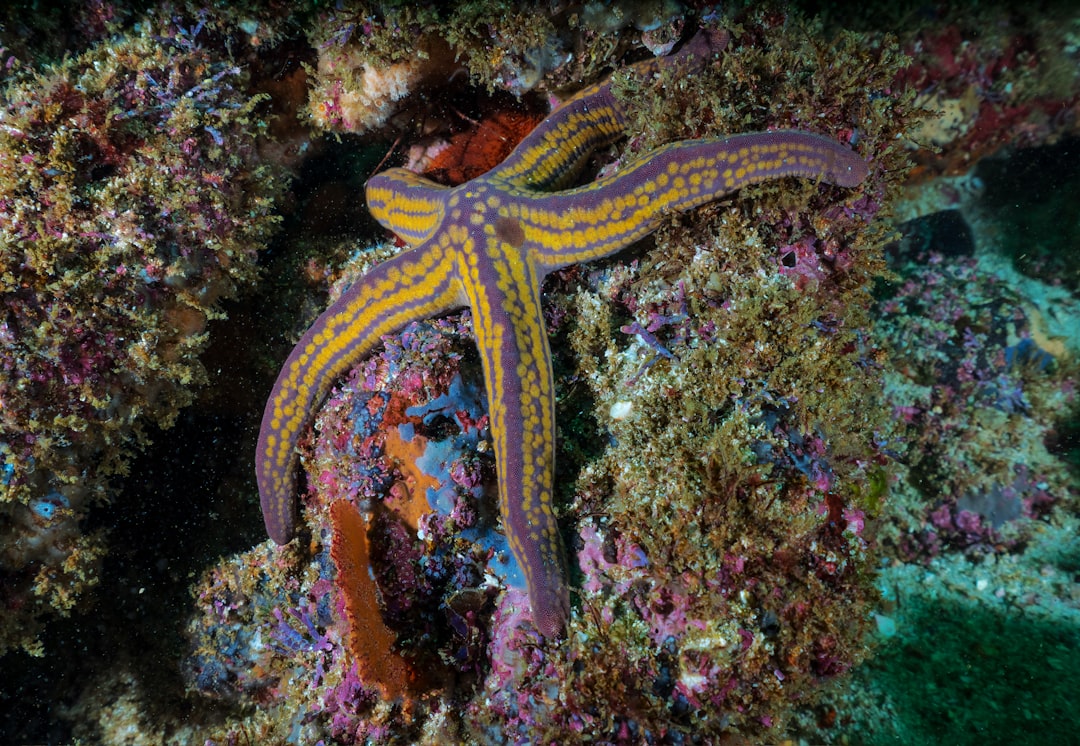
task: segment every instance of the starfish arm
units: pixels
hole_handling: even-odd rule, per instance
[[[553,507],[554,439],[554,391],[549,347],[540,304],[540,276],[523,261],[520,250],[491,236],[483,257],[464,252],[461,274],[474,316],[474,328],[484,371],[498,479],[500,512],[507,541],[526,579],[535,627],[548,639],[562,632],[569,616],[569,597],[563,548]]]
[[[445,216],[445,204],[448,194],[451,190],[403,168],[393,168],[369,178],[365,188],[369,211],[382,225],[396,234],[410,246],[419,246],[437,232]]]
[[[412,321],[441,314],[465,305],[460,285],[452,271],[454,262],[442,245],[432,244],[405,252],[381,264],[359,279],[314,322],[293,350],[279,374],[264,411],[256,454],[256,473],[265,525],[271,538],[280,545],[292,539],[295,525],[297,442],[313,418],[315,409],[336,379],[377,344],[383,335],[392,333]]]
[[[621,138],[625,133],[627,119],[625,111],[611,91],[611,80],[607,79],[600,83],[586,88],[567,100],[530,133],[490,175],[494,179],[500,179],[520,188],[544,191],[562,188],[573,179],[594,151]],[[698,32],[676,55],[646,60],[628,67],[625,73],[645,83],[661,70],[681,66],[680,73],[691,74],[702,69],[710,56],[723,50],[730,38],[726,31],[711,30]]]
[[[843,187],[855,187],[868,175],[868,165],[855,152],[826,137],[802,131],[775,131],[712,139],[690,140],[670,144],[650,152],[618,173],[577,189],[536,197],[532,208],[520,211],[520,224],[531,258],[545,273],[575,263],[611,255],[656,229],[665,217],[723,197],[747,185],[787,176],[812,178]]]
[[[492,179],[500,179],[520,188],[544,191],[558,189],[573,180],[594,151],[619,139],[625,134],[626,115],[610,93],[608,84],[588,89],[566,102],[532,131],[490,175]]]

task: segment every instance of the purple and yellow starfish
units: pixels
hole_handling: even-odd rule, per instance
[[[452,189],[396,167],[372,178],[365,187],[369,209],[378,220],[413,247],[369,271],[320,316],[295,347],[279,375],[264,412],[256,459],[257,476],[267,533],[279,544],[291,540],[295,522],[297,443],[331,384],[380,342],[410,322],[470,307],[485,379],[499,486],[500,511],[508,543],[526,578],[534,623],[545,638],[560,634],[569,616],[564,550],[553,509],[554,395],[549,345],[541,311],[541,286],[546,275],[567,265],[607,257],[655,230],[666,217],[718,199],[746,185],[786,176],[813,178],[850,188],[864,180],[868,166],[854,152],[823,136],[797,131],[779,131],[676,142],[654,150],[613,174],[581,187],[561,190],[596,149],[624,135],[627,116],[606,82],[581,91],[545,119],[496,169]],[[676,63],[691,73],[726,44],[727,34],[702,32],[677,55],[638,64],[634,73],[644,77]]]

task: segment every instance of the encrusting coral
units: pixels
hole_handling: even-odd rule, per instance
[[[255,278],[255,254],[274,229],[273,203],[280,188],[272,168],[259,165],[254,141],[265,125],[256,110],[259,101],[241,92],[246,74],[205,43],[212,33],[201,21],[162,18],[56,65],[17,71],[3,88],[0,115],[0,471],[0,652],[14,645],[33,646],[35,617],[49,609],[66,614],[96,577],[96,565],[105,547],[101,535],[84,533],[81,524],[91,506],[108,498],[108,477],[122,473],[148,422],[167,427],[205,376],[197,356],[207,344],[207,321],[219,314],[218,303]]]
[[[371,559],[367,535],[368,527],[367,522],[351,502],[343,499],[335,501],[330,508],[332,535],[331,555],[336,566],[338,587],[343,599],[350,624],[350,650],[360,678],[377,686],[383,698],[393,700],[406,695],[406,686],[417,677],[393,647],[397,636],[383,621],[379,607],[377,586],[368,573]]]

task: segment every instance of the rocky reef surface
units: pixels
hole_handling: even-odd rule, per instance
[[[0,13],[3,106],[0,135],[0,653],[6,673],[0,731],[10,740],[103,743],[970,743],[1067,741],[1077,648],[1078,298],[1075,209],[1080,17],[1069,11],[823,15],[779,5],[742,7],[630,1],[542,5],[481,2],[421,11],[402,3],[137,7],[95,2],[64,15]],[[810,129],[853,147],[870,165],[869,179],[852,191],[796,180],[766,182],[677,218],[617,257],[556,272],[543,287],[556,383],[556,517],[569,553],[572,614],[564,637],[545,640],[532,626],[525,586],[500,527],[486,397],[468,311],[407,326],[340,379],[302,442],[301,537],[279,548],[261,532],[252,467],[254,433],[271,380],[289,348],[327,302],[401,247],[365,215],[362,182],[386,165],[404,165],[452,185],[492,168],[563,97],[614,72],[613,89],[631,115],[627,138],[593,157],[591,173],[608,173],[672,140],[774,129]],[[628,63],[673,52],[700,27],[727,29],[732,41],[698,73],[644,81],[618,74]]]

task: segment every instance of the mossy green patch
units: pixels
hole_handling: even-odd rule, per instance
[[[1080,630],[1073,626],[1041,621],[1016,614],[997,613],[985,608],[958,601],[906,598],[899,636],[881,648],[860,674],[888,693],[900,722],[878,725],[879,731],[872,735],[853,734],[850,743],[871,746],[917,743],[949,744],[955,746],[1027,745],[1076,742],[1077,730],[1075,693],[1080,690]]]

